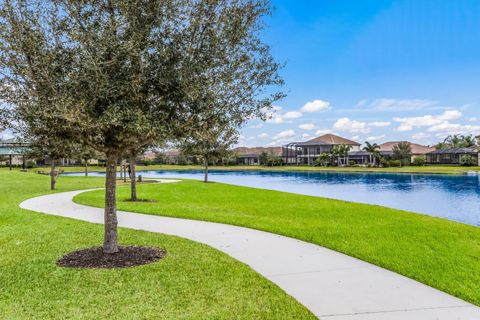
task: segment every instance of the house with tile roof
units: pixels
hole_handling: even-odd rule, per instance
[[[293,142],[283,146],[282,149],[282,158],[286,164],[301,164],[312,165],[319,156],[324,153],[329,154],[333,154],[333,148],[338,145],[345,145],[350,146],[350,150],[354,152],[360,151],[361,144],[357,142],[332,134],[326,134],[304,142]]]
[[[435,148],[414,143],[408,142],[410,144],[412,155],[412,162],[415,157],[421,156],[424,157],[429,153],[435,150]],[[380,153],[385,157],[388,157],[393,155],[393,148],[401,142],[402,141],[393,141],[391,142],[387,142],[380,145],[379,148]]]
[[[392,158],[394,153],[393,150],[395,146],[402,142],[406,142],[410,144],[411,149],[412,153],[411,158],[412,163],[416,157],[421,157],[426,158],[427,154],[435,150],[435,149],[431,147],[405,141],[393,141],[380,144],[378,149],[379,155],[383,158],[388,159]],[[355,164],[366,165],[371,163],[373,155],[369,152],[361,150],[363,151],[351,152],[349,154],[349,159],[353,161]]]

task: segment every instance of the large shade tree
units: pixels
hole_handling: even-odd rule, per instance
[[[3,98],[15,107],[16,117],[34,133],[53,135],[92,148],[106,155],[105,229],[103,249],[105,253],[118,252],[116,205],[116,164],[118,159],[132,149],[144,146],[159,140],[176,139],[184,136],[190,124],[203,117],[207,106],[195,103],[205,94],[197,83],[209,78],[222,77],[223,102],[230,99],[230,103],[210,104],[207,108],[229,114],[237,114],[244,118],[257,117],[264,118],[273,101],[283,96],[268,87],[282,83],[277,73],[279,66],[271,57],[269,49],[258,37],[263,27],[262,18],[271,11],[266,0],[199,0],[195,1],[173,0],[137,0],[123,1],[101,0],[46,0],[42,1],[4,0],[0,9],[0,82]]]

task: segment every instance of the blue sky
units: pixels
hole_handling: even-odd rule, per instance
[[[263,34],[264,40],[271,45],[275,59],[287,64],[281,72],[287,84],[283,88],[289,96],[276,104],[277,113],[266,123],[252,121],[244,128],[240,144],[250,146],[280,145],[289,141],[303,141],[326,132],[331,132],[362,142],[367,140],[377,142],[404,140],[431,145],[451,133],[480,134],[480,0],[318,0],[273,0],[274,14],[265,20],[269,27]]]

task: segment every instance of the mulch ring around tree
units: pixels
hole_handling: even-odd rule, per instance
[[[61,267],[74,268],[124,268],[137,266],[152,263],[161,259],[166,255],[166,251],[162,249],[156,248],[137,246],[120,246],[118,253],[104,253],[102,247],[96,247],[79,250],[67,254],[57,261],[57,265]]]

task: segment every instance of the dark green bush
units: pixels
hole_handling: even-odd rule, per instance
[[[36,162],[32,160],[28,160],[26,163],[26,168],[30,168],[29,169],[37,167],[36,166]]]
[[[412,165],[417,166],[425,166],[426,164],[426,159],[423,157],[415,157],[413,160]]]
[[[474,157],[470,155],[465,155],[467,156],[462,157],[460,162],[462,166],[477,166],[478,164],[478,160]]]
[[[389,160],[388,163],[388,167],[401,167],[402,165],[402,161],[400,160]]]

